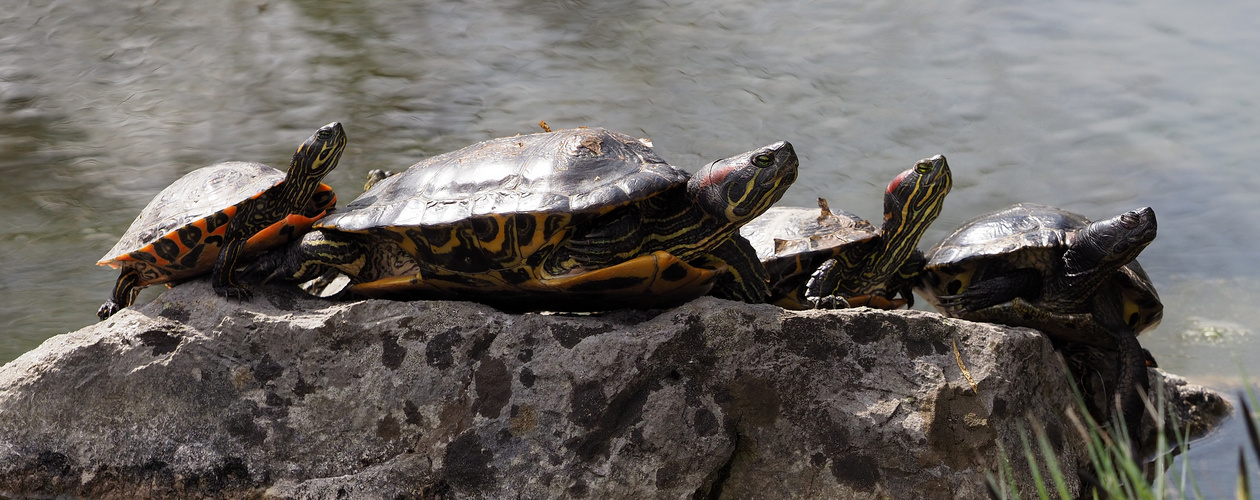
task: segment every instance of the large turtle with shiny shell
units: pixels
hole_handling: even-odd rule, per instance
[[[119,241],[97,264],[122,270],[110,297],[97,312],[102,320],[131,305],[142,287],[165,283],[169,286],[211,271],[215,292],[228,298],[247,299],[251,293],[237,281],[234,272],[240,259],[295,239],[336,203],[335,192],[321,181],[337,164],[346,144],[346,137],[341,124],[334,122],[320,128],[295,150],[288,173],[258,163],[233,161],[220,163],[194,170],[177,180],[158,194],[142,211]]]
[[[899,174],[887,186],[884,197],[884,223],[878,231],[867,221],[851,213],[831,210],[825,199],[819,198],[819,208],[775,207],[740,230],[752,243],[770,277],[771,302],[789,309],[834,308],[865,306],[888,309],[898,308],[913,303],[912,287],[923,264],[923,257],[916,247],[924,231],[938,216],[952,184],[952,178],[945,156],[939,155],[916,162],[915,166]]]
[[[1147,207],[1095,222],[1077,214],[1053,207],[1033,204],[1020,204],[968,221],[926,254],[928,260],[917,291],[946,316],[1036,328],[1058,341],[1083,344],[1118,353],[1118,383],[1115,396],[1130,431],[1138,432],[1144,407],[1137,391],[1149,389],[1146,373],[1147,358],[1135,335],[1158,325],[1163,308],[1152,282],[1134,258],[1156,237],[1157,223],[1153,210]]]
[[[326,218],[286,252],[272,254],[259,262],[259,271],[298,281],[316,278],[334,267],[352,278],[351,292],[363,296],[475,300],[508,309],[573,311],[673,305],[697,297],[716,287],[719,295],[749,302],[764,302],[768,292],[767,277],[751,246],[738,232],[741,225],[761,214],[778,199],[796,177],[798,161],[790,143],[780,142],[707,165],[692,177],[662,160],[644,141],[600,128],[580,128],[490,140],[421,161],[402,173],[382,179],[344,209]]]

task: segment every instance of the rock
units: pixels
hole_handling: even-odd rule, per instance
[[[1017,453],[1029,415],[1042,424],[1067,472],[1084,465],[1087,453],[1063,411],[1076,405],[1065,372],[1048,340],[1033,330],[972,323],[918,311],[845,310],[796,312],[705,298],[665,311],[622,311],[596,315],[514,315],[466,302],[320,301],[269,290],[247,303],[227,302],[201,280],[176,287],[145,306],[127,309],[104,322],[56,337],[0,369],[0,494],[108,498],[504,498],[984,498],[986,472],[998,468],[999,445]],[[1016,480],[1030,485],[1027,464],[1013,459]],[[954,343],[979,391],[973,391],[955,359]],[[1073,493],[1080,487],[1074,473],[1068,476]]]
[[[1187,434],[1192,438],[1201,437],[1218,428],[1222,422],[1232,414],[1233,410],[1232,406],[1224,396],[1209,388],[1199,385],[1190,383],[1182,377],[1153,368],[1151,372],[1152,385],[1162,382],[1163,400],[1167,403],[1165,409],[1169,414],[1165,420],[1165,431],[1170,443],[1176,443],[1176,434],[1173,430],[1173,426],[1178,426],[1183,434]],[[1153,419],[1148,417],[1144,424],[1144,436],[1141,440],[1149,451],[1157,437],[1158,431],[1153,424]]]

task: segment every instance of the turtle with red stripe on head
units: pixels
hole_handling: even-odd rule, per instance
[[[771,302],[789,309],[840,308],[863,306],[894,309],[913,303],[912,288],[924,263],[923,255],[915,248],[925,230],[938,216],[952,184],[951,172],[943,155],[917,161],[915,166],[899,174],[888,184],[884,197],[884,222],[880,229],[854,214],[830,209],[826,200],[819,197],[819,208],[775,207],[741,229],[741,233],[752,243],[770,277]]]
[[[782,141],[706,165],[693,176],[668,164],[653,151],[649,142],[600,128],[578,128],[489,140],[423,160],[395,176],[374,175],[366,192],[337,213],[320,221],[312,231],[283,251],[270,253],[259,260],[252,271],[299,283],[336,271],[351,278],[347,293],[367,297],[474,300],[510,310],[578,311],[672,306],[709,293],[757,304],[768,297],[768,279],[751,246],[739,233],[739,227],[759,215],[780,198],[797,176],[798,160],[790,144]]]

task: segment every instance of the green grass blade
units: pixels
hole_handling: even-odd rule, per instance
[[[1018,488],[1014,481],[1014,476],[1013,469],[1010,463],[1008,454],[1001,442],[997,442],[999,463],[998,474],[996,479],[991,471],[986,471],[986,481],[990,494],[991,498],[1002,500],[1019,500]]]
[[[1045,462],[1047,468],[1060,499],[1065,500],[1072,500],[1064,475],[1059,465],[1058,460],[1048,437],[1041,422],[1030,416],[1030,420],[1034,426],[1034,430],[1039,446],[1042,458]]]
[[[1020,425],[1019,432],[1025,458],[1029,466],[1034,485],[1037,490],[1039,500],[1049,500],[1049,494],[1044,480],[1041,474],[1036,457],[1032,450],[1032,446],[1028,438],[1026,430]]]
[[[1238,452],[1238,475],[1236,497],[1239,500],[1250,500],[1249,482],[1247,472],[1244,447],[1240,446]]]
[[[1260,462],[1260,435],[1257,431],[1256,417],[1252,412],[1244,396],[1240,392],[1239,398],[1242,409],[1243,419],[1249,436],[1251,447],[1256,456],[1257,461]]]

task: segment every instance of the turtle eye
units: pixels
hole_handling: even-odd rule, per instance
[[[321,140],[327,140],[331,136],[332,132],[326,129],[321,129],[317,131],[317,138]]]
[[[768,167],[773,164],[773,157],[768,154],[761,154],[753,157],[753,164],[758,167],[765,168],[763,167]]]
[[[932,162],[927,160],[922,160],[915,164],[915,171],[921,174],[925,174],[929,172],[932,168]]]

